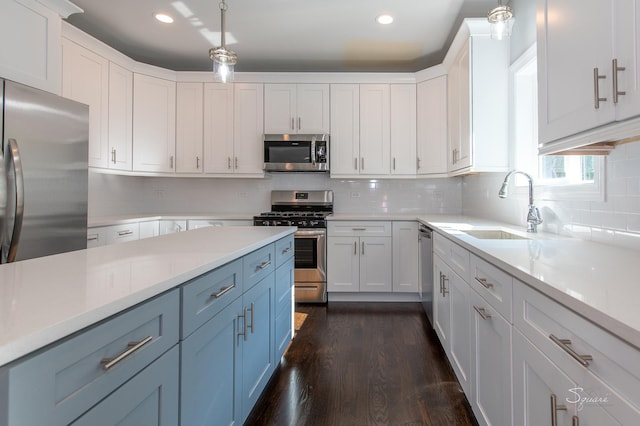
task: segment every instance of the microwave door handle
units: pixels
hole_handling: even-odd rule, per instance
[[[317,154],[316,149],[316,141],[314,137],[311,142],[311,157],[312,165],[314,165],[315,166],[317,158],[316,159]]]
[[[22,225],[24,209],[24,191],[23,170],[20,152],[17,141],[14,139],[9,139],[7,149],[10,160],[13,166],[15,181],[15,202],[14,223],[7,255],[7,262],[13,262],[17,255],[18,245],[20,241],[20,237]]]

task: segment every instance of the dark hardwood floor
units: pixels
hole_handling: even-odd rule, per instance
[[[428,325],[420,303],[331,303],[327,305],[298,305],[295,311],[307,313],[307,318],[293,340],[278,370],[244,425],[448,425],[478,425],[434,332]]]

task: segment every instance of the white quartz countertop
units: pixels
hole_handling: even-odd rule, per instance
[[[565,238],[552,234],[527,234],[524,228],[492,222],[487,220],[463,216],[448,216],[426,215],[418,217],[419,221],[434,228],[437,232],[450,239],[520,280],[631,344],[640,349],[640,251],[571,238]],[[461,231],[467,230],[496,228],[512,231],[528,238],[516,240],[495,240],[475,238]]]
[[[8,264],[0,265],[0,367],[73,333],[185,282],[294,232],[296,227],[233,227],[210,227],[114,245],[110,245]]]

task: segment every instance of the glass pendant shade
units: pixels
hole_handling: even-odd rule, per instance
[[[237,62],[237,57],[236,53],[226,48],[225,43],[225,14],[227,7],[225,1],[223,0],[220,4],[221,16],[221,46],[209,50],[209,54],[210,58],[213,62],[213,70],[216,80],[223,83],[232,82],[234,78],[234,67]]]
[[[490,30],[491,38],[494,39],[501,40],[510,36],[511,30],[511,22],[513,15],[511,7],[504,5],[499,0],[499,5],[488,13],[487,18],[490,24]]]

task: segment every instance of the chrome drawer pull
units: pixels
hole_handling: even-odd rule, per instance
[[[255,315],[254,304],[252,301],[251,306],[251,307],[246,310],[251,312],[251,323],[248,324],[247,327],[251,332],[252,335],[254,332],[254,325]]]
[[[447,288],[446,284],[449,280],[449,278],[445,275],[447,274],[443,274],[442,277],[442,291],[443,297],[447,297],[446,296],[449,292],[449,290]]]
[[[222,287],[218,293],[212,293],[210,297],[215,298],[219,298],[230,291],[234,288],[235,288],[235,284],[231,284],[231,285],[224,287]]]
[[[266,262],[262,262],[256,269],[256,270],[260,270],[264,269],[270,265],[271,263],[271,261],[264,261]]]
[[[282,254],[285,254],[291,251],[293,249],[290,247],[285,248],[282,252]]]
[[[591,355],[581,355],[574,351],[569,345],[571,345],[571,339],[559,339],[554,335],[550,333],[549,338],[555,343],[583,366],[588,368],[589,364],[588,360],[592,362],[593,358]]]
[[[612,61],[613,73],[612,71],[613,83],[613,103],[616,104],[618,103],[618,97],[622,95],[626,95],[626,91],[619,91],[618,86],[618,71],[625,71],[627,67],[618,67],[618,59],[613,59]]]
[[[237,332],[238,336],[243,336],[244,341],[247,341],[247,308],[243,308],[243,313],[242,315],[238,315],[238,319],[242,318],[243,320],[243,331],[241,332]]]
[[[128,357],[140,349],[147,344],[152,341],[153,337],[149,336],[144,339],[140,341],[136,342],[131,342],[127,344],[128,349],[117,356],[113,358],[105,358],[101,360],[101,364],[104,370],[109,370]]]
[[[489,289],[493,287],[493,284],[488,282],[486,278],[481,278],[475,277],[475,280],[478,282],[487,289]]]
[[[352,231],[366,231],[366,228],[352,228]]]
[[[480,315],[483,320],[487,320],[491,318],[492,317],[491,315],[486,313],[484,308],[480,308],[474,305],[474,310]]]
[[[566,405],[558,405],[557,402],[557,398],[555,394],[551,394],[551,425],[553,426],[557,426],[557,411],[567,411],[567,409]]]
[[[99,239],[98,235],[90,235],[92,236],[88,236],[87,240],[90,241],[97,241]]]
[[[600,106],[600,102],[608,101],[606,97],[600,97],[599,90],[599,79],[606,79],[606,75],[600,75],[598,68],[593,68],[594,100],[594,108],[597,110]]]
[[[120,231],[118,232],[118,236],[125,236],[133,234],[133,231],[129,230],[125,230],[127,231]]]

